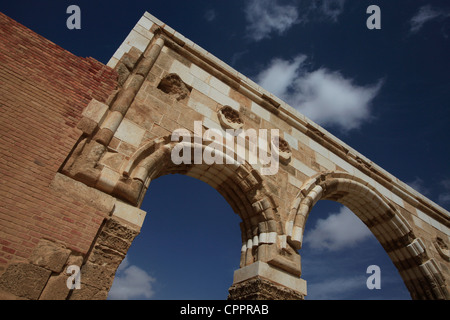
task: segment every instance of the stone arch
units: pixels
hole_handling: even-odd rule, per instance
[[[397,209],[380,193],[368,183],[352,175],[342,172],[325,172],[314,176],[304,183],[297,197],[293,203],[286,224],[287,242],[299,251],[301,247],[306,221],[311,210],[318,200],[324,199],[336,201],[348,207],[371,231],[383,247],[398,270],[413,299],[448,299],[449,295],[442,272],[434,259],[430,258],[422,240],[416,236],[410,225]]]
[[[291,271],[296,274],[300,275],[300,262],[297,254],[293,254],[290,258],[282,257],[280,253],[288,250],[284,228],[278,211],[279,205],[265,184],[263,176],[258,171],[245,161],[241,163],[236,160],[236,155],[224,144],[224,152],[216,151],[223,160],[223,164],[174,164],[170,157],[172,151],[177,144],[182,143],[189,149],[200,148],[203,152],[209,148],[209,141],[197,144],[193,138],[188,142],[172,142],[170,135],[155,139],[149,140],[131,155],[128,161],[124,163],[121,169],[122,176],[111,193],[111,195],[134,206],[139,207],[151,181],[166,174],[181,174],[191,176],[209,184],[219,192],[230,205],[234,212],[239,215],[242,220],[241,224],[242,246],[241,252],[240,267],[245,267],[257,261],[268,262]]]

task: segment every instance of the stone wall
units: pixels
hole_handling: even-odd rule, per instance
[[[81,118],[82,111],[93,98],[104,102],[117,85],[117,72],[92,58],[77,57],[8,17],[0,13],[0,174],[0,275],[4,274],[0,283],[0,290],[22,298],[35,299],[51,293],[42,291],[47,283],[59,283],[55,275],[63,271],[64,267],[87,253],[107,213],[83,201],[80,197],[76,198],[50,187],[59,169],[82,134],[76,127]]]

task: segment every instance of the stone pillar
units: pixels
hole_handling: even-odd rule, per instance
[[[235,271],[234,275],[233,284],[229,290],[228,300],[303,300],[306,295],[306,281],[284,271],[274,267],[264,262],[259,261]]]

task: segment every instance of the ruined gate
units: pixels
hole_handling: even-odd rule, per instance
[[[82,75],[97,82],[79,87],[79,92],[90,92],[83,100],[70,95],[71,102],[57,120],[58,128],[42,143],[60,145],[53,156],[27,145],[33,152],[24,162],[32,171],[16,170],[11,164],[0,166],[2,175],[19,186],[2,187],[1,194],[8,205],[1,207],[0,241],[3,246],[0,274],[0,296],[8,298],[45,299],[105,299],[113,281],[115,272],[143,223],[146,213],[139,208],[150,182],[162,175],[177,173],[192,176],[209,184],[219,192],[241,218],[242,244],[240,263],[229,292],[229,299],[303,299],[306,294],[306,282],[301,277],[301,250],[304,227],[311,209],[319,199],[335,200],[348,207],[368,226],[389,255],[414,299],[449,299],[449,213],[382,169],[280,100],[146,12],[106,66],[84,69]],[[4,131],[2,135],[9,144],[9,151],[2,149],[3,158],[20,164],[20,140],[25,136]],[[66,269],[70,264],[81,267],[81,289],[68,290]],[[65,88],[56,83],[55,97],[68,92],[82,79],[78,76]],[[8,120],[14,119],[12,98],[1,102]],[[51,124],[38,121],[29,134],[48,132]],[[38,113],[58,113],[57,109],[45,111],[46,95],[37,98]],[[2,29],[9,23],[17,30],[6,30],[14,35],[21,28],[2,15]],[[3,71],[3,79],[25,85],[24,75],[8,79]],[[44,182],[32,188],[25,183],[29,177]],[[11,74],[20,74],[11,64],[1,66]],[[87,63],[70,56],[71,66]],[[117,83],[111,82],[114,77],[111,68],[117,73]],[[65,60],[59,72],[64,73]],[[13,234],[12,229],[23,233]]]

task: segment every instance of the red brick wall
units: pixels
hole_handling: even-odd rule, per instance
[[[63,243],[70,249],[86,253],[95,236],[104,214],[63,195],[57,195],[48,188],[56,173],[80,136],[81,132],[75,128],[83,109],[92,98],[104,102],[116,85],[117,74],[113,70],[92,58],[82,58],[74,55],[35,33],[0,12],[0,268],[0,274],[4,271],[7,263],[15,258],[27,258],[41,237]]]

